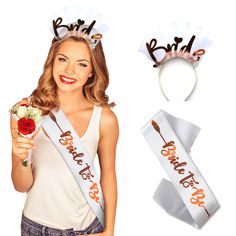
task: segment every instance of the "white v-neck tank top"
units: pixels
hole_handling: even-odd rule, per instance
[[[37,147],[32,153],[32,157],[33,161],[32,166],[34,182],[30,190],[28,191],[23,212],[26,217],[38,223],[51,227],[59,229],[65,229],[74,228],[74,230],[82,230],[89,226],[96,216],[95,215],[89,206],[71,172],[63,159],[48,137],[45,134],[41,127],[40,130],[35,139],[35,143]],[[97,152],[99,137],[99,127],[102,108],[95,105],[94,106],[89,124],[85,133],[81,138],[81,139],[91,157],[93,160]]]

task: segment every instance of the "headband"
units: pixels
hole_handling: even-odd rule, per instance
[[[194,84],[191,91],[185,100],[187,100],[193,92],[196,86],[197,80],[197,75],[195,69],[199,64],[206,52],[206,49],[211,43],[207,37],[203,32],[201,28],[192,26],[190,23],[184,24],[177,23],[173,23],[162,29],[160,28],[147,35],[143,41],[139,49],[140,52],[144,53],[150,60],[154,62],[153,67],[159,69],[159,78],[160,88],[164,96],[169,100],[164,91],[162,87],[161,80],[161,71],[164,64],[168,61],[172,59],[179,58],[184,60],[188,62],[192,65],[196,78]]]
[[[80,37],[84,38],[89,44],[92,49],[94,49],[100,41],[104,33],[108,32],[108,28],[103,21],[105,21],[101,14],[97,13],[93,9],[89,8],[75,7],[64,7],[60,12],[56,13],[52,22],[52,26],[49,28],[54,35],[54,41],[61,41],[71,36]]]

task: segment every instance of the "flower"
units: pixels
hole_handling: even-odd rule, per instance
[[[17,120],[18,130],[20,135],[25,137],[30,138],[32,137],[36,129],[38,129],[42,123],[43,120],[42,115],[42,111],[39,109],[35,107],[29,106],[26,104],[17,104],[10,109],[10,113],[14,114],[13,115],[13,118]],[[28,160],[31,160],[31,151],[29,155],[25,160],[21,161],[23,166],[27,166],[28,164]]]
[[[24,117],[22,118],[17,121],[18,127],[19,132],[24,135],[27,135],[33,133],[35,131],[36,127],[34,120],[30,118],[26,118]]]
[[[28,104],[24,104],[18,105],[18,104],[11,108],[10,112],[12,113],[16,116],[17,120],[23,118],[23,117],[27,118],[31,118],[33,120],[37,123],[41,120],[42,112],[40,109],[30,106],[26,105]]]
[[[18,106],[17,113],[18,118],[23,118],[25,115],[26,109],[27,111],[27,106]]]
[[[22,134],[23,136],[27,135],[29,138],[33,135],[32,133],[39,127],[42,122],[42,112],[41,110],[37,108],[32,106],[28,106],[27,104],[17,104],[10,109],[10,111],[13,115],[13,116],[17,121],[18,125],[18,129],[21,135]]]

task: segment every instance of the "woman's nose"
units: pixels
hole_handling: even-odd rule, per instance
[[[65,69],[65,73],[70,74],[70,75],[75,73],[75,71],[73,65],[70,63],[68,63]]]

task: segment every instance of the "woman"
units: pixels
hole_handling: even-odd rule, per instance
[[[83,143],[91,158],[98,154],[101,172],[100,179],[105,205],[105,226],[103,227],[83,196],[82,192],[62,158],[49,139],[45,130],[41,127],[37,133],[30,139],[20,136],[18,131],[17,122],[11,118],[12,145],[12,179],[15,189],[20,192],[28,192],[22,216],[21,231],[23,235],[84,235],[113,236],[117,196],[117,189],[115,167],[115,159],[118,136],[118,122],[108,103],[108,97],[105,92],[109,82],[106,64],[101,42],[92,50],[88,37],[70,35],[62,40],[53,40],[44,68],[43,74],[40,78],[37,89],[33,92],[30,99],[25,99],[18,104],[29,103],[43,111],[43,115],[47,115],[53,108],[59,108],[63,111]],[[26,167],[22,166],[22,162],[28,155],[32,149],[33,164]]]

